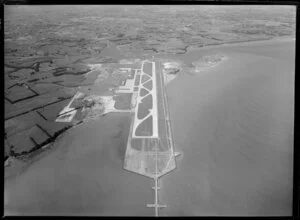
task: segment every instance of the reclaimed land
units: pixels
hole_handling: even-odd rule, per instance
[[[40,95],[13,103],[5,98],[5,157],[38,148],[49,136],[54,137],[57,131],[69,126],[53,122],[69,97],[82,90],[87,94],[108,95],[124,80],[119,76],[112,74],[120,59],[146,59],[154,55],[180,58],[184,62],[192,63],[201,57],[209,46],[295,36],[295,9],[289,6],[247,7],[240,6],[227,8],[221,7],[191,6],[181,7],[175,6],[97,6],[93,7],[59,6],[36,7],[18,6],[7,6],[5,12],[4,31],[5,75],[5,95],[9,94],[9,87],[17,83],[25,83]],[[288,83],[288,77],[277,81],[279,74],[270,81],[266,71],[256,70],[265,74],[261,81],[253,76],[250,81],[239,86],[231,81],[239,78],[241,82],[243,74],[233,69],[239,62],[234,62],[228,70],[213,74],[182,74],[170,83],[170,109],[177,145],[182,147],[185,158],[178,167],[190,171],[191,176],[180,170],[166,179],[162,198],[169,206],[162,214],[169,215],[231,215],[237,209],[242,214],[268,214],[275,210],[277,215],[288,215],[289,195],[292,187],[284,180],[290,179],[290,152],[275,143],[285,144],[288,138],[279,136],[277,132],[287,126],[291,119],[281,117],[263,122],[272,114],[264,114],[262,108],[272,112],[264,103],[274,100],[268,91],[280,92],[277,82]],[[128,115],[116,114],[91,121],[69,131],[52,146],[55,150],[24,169],[19,169],[13,180],[5,182],[5,214],[31,215],[36,214],[141,215],[154,215],[144,204],[154,199],[147,180],[122,170],[129,125]],[[279,51],[275,48],[256,47],[251,53],[276,56],[281,61],[288,59],[283,45]],[[109,71],[95,74],[96,78],[88,78],[88,66],[92,63],[101,63]],[[287,103],[277,106],[278,100],[268,106],[284,114]],[[12,148],[8,141],[17,140],[25,145]],[[232,116],[241,117],[234,130]],[[239,52],[250,49],[240,45],[233,50]],[[253,140],[257,145],[249,147],[247,140]],[[216,67],[214,71],[226,66],[225,62]],[[252,136],[257,131],[261,132],[254,141]],[[265,143],[268,135],[276,139]],[[246,57],[242,56],[242,63],[248,65]],[[266,136],[267,125],[273,130]],[[12,92],[9,96],[13,100],[18,100]],[[253,119],[258,125],[245,123]],[[245,189],[246,183],[250,183],[254,187]],[[5,167],[5,174],[9,173],[10,167]],[[288,87],[281,86],[289,95]],[[203,49],[202,54],[192,50]],[[279,68],[294,66],[290,63]],[[234,161],[233,168],[227,161]],[[260,101],[264,96],[268,101]],[[260,57],[254,61],[265,60]],[[34,155],[38,150],[27,155]],[[252,68],[244,69],[246,73]],[[151,83],[146,86],[151,89]],[[237,106],[237,99],[241,110]]]

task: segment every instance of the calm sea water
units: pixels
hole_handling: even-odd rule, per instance
[[[91,121],[69,131],[56,143],[55,150],[50,154],[31,165],[25,172],[14,179],[5,182],[5,210],[6,214],[22,215],[153,215],[153,210],[146,208],[146,203],[152,203],[153,199],[153,193],[151,187],[154,184],[146,177],[142,176],[123,170],[123,164],[130,123],[130,118],[128,114],[111,114],[94,121]]]
[[[183,154],[177,160],[177,169],[162,179],[162,185],[161,202],[169,206],[160,212],[165,215],[291,215],[292,207],[293,148],[294,92],[294,65],[295,45],[294,41],[290,42],[259,44],[248,46],[235,46],[196,51],[180,59],[186,63],[191,63],[203,54],[214,53],[221,53],[227,56],[228,60],[217,67],[198,74],[183,73],[168,85],[168,94],[172,124],[176,147]]]
[[[186,64],[193,62],[201,55],[212,53],[223,53],[229,59],[215,68],[198,74],[184,73],[180,75],[168,85],[169,106],[176,147],[182,154],[177,161],[177,169],[162,178],[160,196],[161,203],[167,204],[167,208],[160,210],[160,215],[291,215],[292,193],[294,78],[294,41],[253,46],[232,46],[194,51],[187,55],[175,57]],[[5,214],[56,215],[153,215],[155,210],[146,208],[145,204],[153,202],[152,181],[148,178],[122,170],[130,119],[128,114],[111,114],[94,121],[89,122],[69,131],[57,142],[54,150],[45,157],[32,164],[22,174],[5,182]]]

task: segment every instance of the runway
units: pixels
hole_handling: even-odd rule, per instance
[[[142,175],[153,178],[155,182],[154,191],[155,191],[154,204],[149,204],[146,206],[155,208],[155,215],[158,216],[158,208],[167,207],[164,205],[160,205],[158,199],[158,182],[160,177],[175,169],[176,167],[173,143],[170,123],[167,106],[167,98],[164,87],[164,79],[162,72],[161,63],[158,61],[153,61],[145,60],[142,64],[140,74],[136,74],[135,79],[136,85],[138,88],[133,97],[136,97],[135,106],[132,113],[132,120],[127,145],[124,164],[124,169]]]

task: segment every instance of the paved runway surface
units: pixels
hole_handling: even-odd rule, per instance
[[[161,64],[157,61],[151,61],[145,60],[142,65],[141,74],[136,76],[136,82],[139,80],[135,110],[132,114],[132,123],[129,135],[124,165],[125,169],[153,178],[159,177],[176,168],[173,151],[173,147],[171,137],[171,133],[167,108],[167,102],[164,89],[164,80],[161,69]]]

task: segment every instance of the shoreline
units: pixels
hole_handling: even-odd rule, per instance
[[[295,37],[293,36],[286,36],[282,37],[276,37],[268,39],[256,39],[239,41],[235,41],[227,42],[216,44],[211,44],[206,46],[200,47],[195,47],[191,46],[187,51],[187,53],[183,54],[176,54],[182,56],[187,55],[190,53],[199,51],[203,50],[207,50],[219,48],[235,46],[249,46],[261,43],[267,43],[284,42],[295,41]],[[196,71],[192,71],[196,74],[198,74],[203,71],[208,70],[217,66],[227,60],[228,60],[228,56],[226,58],[219,62],[214,65],[208,67],[202,68],[201,69],[201,70]],[[166,85],[167,85],[173,80],[178,77],[179,74],[174,75],[176,76],[171,76],[171,80],[166,80]],[[168,74],[166,74],[167,78]],[[168,54],[163,54],[166,55]]]
[[[66,133],[72,129],[77,127],[81,125],[83,121],[78,121],[57,135],[54,140],[53,140],[48,143],[41,146],[35,150],[31,152],[25,153],[21,153],[20,155],[13,157],[9,156],[4,163],[4,181],[8,180],[14,177],[22,172],[23,169],[31,164],[36,161],[42,158],[49,150],[54,150],[53,146],[59,139],[63,138]]]
[[[218,66],[223,63],[225,63],[223,62],[229,59],[229,57],[227,56],[223,56],[219,61],[212,63],[209,64],[207,63],[201,66],[201,63],[200,65],[194,64],[193,65],[194,67],[189,70],[191,72],[197,74],[201,74],[201,72],[204,72],[214,68]]]
[[[185,54],[187,54],[193,51],[208,49],[220,47],[235,46],[241,46],[249,44],[259,43],[270,42],[276,42],[291,41],[295,41],[295,36],[287,36],[285,37],[276,37],[265,39],[258,39],[235,41],[226,42],[215,44],[210,44],[206,46],[198,47],[190,46]]]
[[[193,47],[188,49],[186,54],[187,54],[193,51],[197,51],[205,49],[209,49],[213,48],[222,47],[235,46],[251,44],[259,43],[272,42],[292,41],[295,40],[295,37],[274,37],[276,38],[266,39],[259,39],[235,42],[226,42],[218,44],[214,44],[202,47]],[[33,157],[37,156],[41,154],[42,155],[45,150],[52,149],[52,145],[55,144],[57,138],[60,137],[64,136],[65,132],[60,133],[52,142],[51,140],[51,142],[41,146],[36,150],[31,152],[24,155],[17,156],[16,158],[17,160],[19,156],[21,161],[22,161],[22,157],[29,157],[28,161],[26,162],[25,163],[25,167],[28,162],[29,164],[32,159],[34,161]],[[166,86],[172,81],[176,78],[177,78],[179,74],[174,75],[168,74],[164,74],[165,76]],[[12,162],[9,166],[5,166],[5,169],[9,168],[7,169],[13,168],[14,170],[14,163],[12,160]],[[74,124],[76,125],[73,125],[69,128],[66,131],[71,129],[77,127],[78,124]],[[212,67],[208,67],[209,70]],[[30,157],[35,154],[32,158]],[[10,176],[12,175],[7,175]]]

